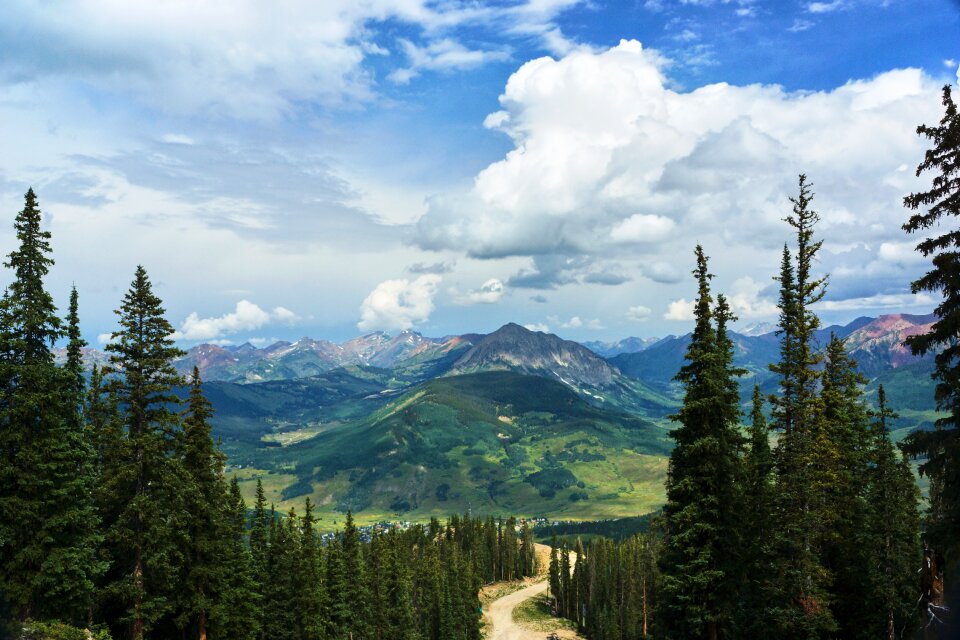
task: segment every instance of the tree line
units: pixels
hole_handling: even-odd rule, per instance
[[[686,391],[671,434],[675,442],[668,471],[667,502],[652,531],[617,545],[610,540],[577,547],[572,577],[564,546],[552,587],[558,614],[575,621],[591,640],[630,640],[644,638],[909,638],[919,619],[917,605],[921,559],[919,493],[907,457],[896,451],[888,432],[892,417],[881,386],[877,411],[869,410],[863,395],[863,379],[835,335],[821,354],[812,341],[819,322],[808,304],[822,294],[822,280],[811,280],[807,264],[797,266],[786,248],[781,276],[781,360],[771,367],[780,374],[780,393],[767,399],[772,405],[769,424],[760,388],[755,386],[748,430],[743,431],[737,378],[743,373],[733,365],[733,345],[726,327],[735,319],[723,295],[713,298],[708,260],[700,246],[696,248],[698,293],[694,310],[696,325],[678,378]],[[816,219],[807,182],[801,175],[799,198],[795,198],[793,216],[802,243],[798,255],[810,265],[819,246],[807,231]],[[776,430],[775,445],[771,449],[771,429]]]
[[[873,409],[864,398],[865,380],[835,334],[825,346],[814,341],[820,322],[813,306],[825,296],[827,279],[814,274],[822,242],[813,236],[819,217],[812,207],[813,190],[803,174],[786,220],[796,235],[794,247],[784,245],[779,274],[779,361],[769,366],[779,379],[777,392],[765,397],[755,385],[748,428],[743,428],[737,380],[746,373],[733,365],[734,346],[727,327],[736,319],[724,295],[713,295],[707,255],[696,247],[694,328],[684,364],[676,377],[684,391],[683,403],[676,415],[667,485],[667,503],[653,531],[617,545],[608,541],[578,546],[572,575],[566,546],[551,561],[550,581],[557,614],[575,621],[591,640],[631,640],[635,638],[709,638],[850,639],[952,637],[955,633],[960,554],[960,250],[960,229],[930,236],[932,228],[960,214],[960,120],[948,86],[943,89],[944,116],[938,126],[920,126],[917,131],[934,142],[916,173],[935,172],[931,190],[906,196],[904,205],[918,212],[902,227],[909,233],[924,232],[918,251],[932,259],[933,269],[912,284],[912,292],[929,291],[942,296],[931,332],[906,339],[914,355],[935,354],[936,406],[942,413],[933,430],[913,432],[897,449],[889,434],[895,416],[880,385]],[[931,480],[925,514],[908,456],[920,458],[920,472]]]
[[[531,528],[515,522],[454,517],[443,527],[437,522],[362,539],[349,513],[344,530],[326,542],[318,533],[309,500],[300,514],[268,511],[260,482],[252,515],[248,513],[235,478],[229,484],[224,474],[225,457],[211,438],[212,407],[204,395],[198,369],[185,381],[173,365],[183,353],[172,341],[173,328],[144,268],[140,266],[116,313],[119,325],[106,348],[110,364],[85,375],[77,290],[72,289],[67,315],[62,320],[43,282],[53,264],[49,232],[42,229],[40,206],[32,188],[14,222],[18,245],[4,263],[13,276],[0,302],[0,637],[86,639],[85,627],[99,638],[221,638],[233,640],[309,640],[336,639],[479,640],[479,585],[534,574],[536,567]],[[66,340],[66,362],[61,366],[55,362],[54,346]],[[189,392],[184,402],[177,395],[185,386]]]

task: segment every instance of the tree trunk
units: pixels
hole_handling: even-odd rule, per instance
[[[646,586],[646,575],[642,579],[642,602],[643,624],[643,637],[646,638],[648,633],[647,601]]]
[[[198,622],[199,640],[207,640],[206,619],[206,614],[205,610],[201,610],[199,614]]]
[[[135,593],[134,600],[134,609],[133,636],[134,640],[143,640],[144,636],[144,624],[142,614],[143,590],[143,568],[142,563],[141,552],[138,548],[133,576]]]

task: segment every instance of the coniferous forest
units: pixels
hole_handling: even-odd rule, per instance
[[[342,531],[321,536],[309,498],[300,510],[277,514],[258,483],[256,504],[247,505],[212,434],[213,405],[206,399],[199,369],[185,380],[172,364],[182,353],[146,270],[139,266],[118,306],[107,366],[84,370],[80,291],[71,290],[66,314],[57,309],[44,281],[53,263],[53,238],[43,227],[39,200],[31,188],[14,222],[18,246],[7,257],[0,313],[0,636],[15,638],[302,640],[480,640],[482,585],[538,575],[532,530],[527,522],[467,515],[362,534],[348,511]],[[731,326],[737,319],[726,296],[714,290],[708,252],[699,244],[694,251],[695,324],[677,381],[684,393],[674,416],[665,506],[649,531],[618,543],[602,538],[554,545],[546,573],[552,608],[590,640],[779,638],[790,639],[957,638],[960,567],[960,230],[953,229],[960,213],[960,118],[949,87],[943,88],[944,119],[917,129],[931,144],[916,174],[930,178],[930,189],[904,198],[911,215],[902,229],[921,238],[917,248],[932,266],[911,288],[940,296],[933,330],[906,340],[914,355],[935,355],[936,405],[942,416],[932,430],[914,432],[897,446],[890,437],[897,410],[880,385],[875,401],[866,399],[864,378],[837,335],[820,345],[818,307],[830,284],[817,262],[822,243],[812,182],[802,175],[784,218],[789,233],[777,272],[779,359],[770,367],[778,382],[775,394],[753,387],[752,406],[741,407],[740,385],[752,384],[735,364]],[[928,496],[921,497],[912,463],[929,482]],[[56,364],[53,348],[66,344],[66,362]]]

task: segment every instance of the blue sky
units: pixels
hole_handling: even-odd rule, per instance
[[[689,329],[692,247],[700,241],[713,259],[717,287],[729,295],[744,324],[775,319],[773,273],[788,230],[781,221],[801,170],[815,183],[825,245],[820,268],[831,273],[831,288],[820,312],[830,322],[883,313],[929,311],[934,300],[909,294],[908,282],[925,269],[901,231],[903,195],[924,186],[912,173],[925,148],[914,127],[940,118],[939,87],[956,80],[960,54],[960,3],[946,0],[843,0],[821,1],[707,0],[428,2],[424,0],[136,2],[13,2],[0,5],[0,205],[11,223],[28,185],[36,188],[52,232],[57,263],[48,283],[62,305],[72,282],[80,289],[84,332],[92,343],[115,327],[113,314],[138,262],[147,267],[184,344],[314,336],[341,340],[366,331],[412,328],[430,336],[490,330],[510,320],[581,340],[680,333]],[[14,242],[10,224],[0,227],[0,250],[8,253]]]

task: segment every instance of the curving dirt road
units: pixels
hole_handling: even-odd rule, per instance
[[[513,616],[514,609],[527,600],[547,592],[549,585],[545,575],[543,580],[524,587],[519,590],[492,601],[488,606],[486,613],[490,627],[485,640],[546,640],[547,632],[525,628],[516,623]],[[536,547],[541,567],[549,566],[550,547],[538,543]],[[562,640],[576,639],[580,637],[574,631],[566,629],[558,629],[557,632]],[[577,554],[570,552],[571,566],[575,564]]]
[[[533,631],[522,628],[513,619],[514,608],[526,600],[545,592],[548,588],[548,582],[544,580],[502,597],[492,602],[489,607],[487,614],[490,620],[491,630],[487,640],[544,640],[546,633]]]

